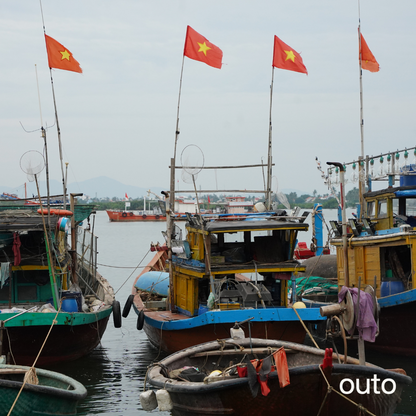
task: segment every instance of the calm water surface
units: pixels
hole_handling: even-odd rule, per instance
[[[112,315],[102,341],[102,345],[88,356],[73,362],[53,367],[52,369],[69,375],[85,385],[88,391],[88,397],[78,406],[78,415],[108,415],[139,416],[148,415],[140,405],[139,396],[143,389],[147,368],[153,361],[165,357],[150,345],[144,332],[136,330],[136,315],[132,309],[128,317],[123,319],[122,328],[114,328]],[[99,237],[98,244],[99,251],[98,258],[100,274],[107,278],[117,293],[116,298],[120,303],[122,309],[129,294],[135,277],[149,261],[153,254],[149,253],[150,243],[163,242],[161,231],[165,229],[165,223],[109,223],[106,212],[97,212],[95,224],[95,233]],[[367,351],[366,360],[387,368],[403,368],[415,381],[402,395],[402,402],[398,408],[397,413],[416,416],[416,359],[375,354]],[[335,219],[336,214],[334,210],[325,210],[324,214],[326,218]],[[303,237],[299,235],[300,241],[310,242],[310,232]],[[161,416],[170,415],[170,413],[153,411]]]

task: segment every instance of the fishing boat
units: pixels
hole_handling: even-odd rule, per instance
[[[114,290],[106,279],[97,272],[97,239],[92,230],[90,219],[94,214],[94,207],[78,206],[72,193],[70,210],[51,208],[36,209],[38,207],[0,210],[0,260],[1,264],[0,291],[0,353],[7,356],[8,362],[12,364],[31,365],[39,354],[37,363],[43,367],[65,361],[74,360],[89,353],[99,345],[112,311],[116,327],[121,326],[120,304],[115,300]],[[80,226],[83,221],[89,224],[85,227]]]
[[[171,240],[173,255],[169,263],[167,246],[153,246],[156,255],[135,281],[130,295],[123,310],[123,317],[127,316],[132,305],[137,315],[137,328],[144,330],[153,345],[169,353],[175,352],[199,343],[227,337],[235,322],[249,320],[245,328],[246,333],[258,338],[279,339],[302,343],[306,333],[301,321],[312,322],[323,320],[318,308],[293,310],[290,306],[287,293],[295,273],[305,269],[293,257],[298,232],[307,230],[306,216],[291,217],[280,212],[237,216],[226,214],[209,219],[197,215],[189,215],[185,227],[188,235],[183,240],[179,227],[175,226],[175,238]]]
[[[346,169],[360,164],[368,187],[366,192],[362,194],[362,201],[358,215],[349,219],[340,218],[330,222],[333,232],[331,243],[336,249],[337,284],[339,288],[344,286],[365,288],[369,284],[375,288],[380,308],[379,323],[380,333],[375,342],[366,344],[368,348],[382,352],[400,355],[416,356],[416,334],[409,330],[409,323],[416,318],[416,231],[415,227],[416,179],[414,165],[405,164],[398,167],[400,152],[407,158],[408,153],[405,149],[393,154],[387,153],[379,156],[380,166],[385,158],[388,163],[387,169],[381,166],[378,174],[374,166],[374,158],[348,163]],[[376,180],[388,180],[388,186],[378,190],[373,189]],[[312,306],[321,306],[316,302],[311,302]]]
[[[169,356],[151,366],[147,374],[147,380],[156,391],[150,390],[140,393],[142,407],[149,406],[148,410],[159,405],[159,410],[170,411],[173,416],[225,415],[232,414],[243,416],[262,416],[277,414],[296,416],[313,415],[335,415],[346,416],[371,413],[380,416],[391,416],[399,402],[403,388],[411,383],[412,379],[401,369],[387,370],[368,363],[361,366],[357,359],[332,353],[331,349],[322,350],[304,345],[279,340],[246,338],[240,339],[231,339],[217,340],[190,347]]]
[[[82,384],[67,376],[59,373],[38,368],[15,365],[0,364],[0,416],[5,416],[9,414],[20,416],[25,416],[38,415],[42,416],[51,415],[76,415],[78,402],[84,399],[87,395],[87,390]]]

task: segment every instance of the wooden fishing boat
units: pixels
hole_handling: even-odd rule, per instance
[[[92,206],[88,215],[81,215],[76,208],[76,204],[71,204],[75,216],[67,217],[54,214],[53,209],[49,216],[44,211],[17,209],[0,212],[0,260],[1,264],[0,303],[0,353],[6,355],[10,363],[15,364],[32,365],[36,357],[40,353],[37,364],[43,366],[76,359],[89,353],[98,346],[106,328],[111,313],[113,312],[116,326],[121,326],[120,305],[115,299],[114,291],[106,279],[97,272],[97,237],[88,229],[79,226],[80,222],[89,218],[92,213]],[[70,228],[71,248],[67,243]]]
[[[304,269],[293,257],[297,233],[309,229],[304,216],[295,218],[283,215],[263,214],[261,216],[249,215],[236,218],[232,215],[205,219],[197,215],[189,216],[186,224],[187,236],[184,240],[179,232],[172,242],[173,254],[171,265],[173,284],[169,283],[169,296],[157,294],[154,289],[160,278],[166,281],[167,246],[155,247],[156,254],[150,263],[137,278],[123,311],[123,317],[127,316],[132,305],[138,317],[137,328],[145,331],[151,343],[158,348],[170,353],[204,342],[227,337],[235,322],[250,320],[245,327],[246,333],[258,338],[279,339],[302,343],[306,333],[300,319],[306,322],[323,321],[318,309],[297,309],[298,315],[289,305],[287,293],[293,274]],[[154,285],[147,283],[149,270],[153,270]],[[142,275],[146,282],[145,286],[141,284]],[[251,280],[246,274],[252,275]]]
[[[366,347],[385,353],[416,356],[416,334],[409,330],[409,323],[416,319],[416,221],[415,217],[416,189],[415,165],[407,166],[400,169],[394,168],[394,161],[398,160],[399,153],[380,155],[381,163],[385,157],[389,162],[388,172],[381,179],[388,179],[389,187],[375,191],[371,189],[375,177],[373,164],[374,160],[368,158],[364,163],[353,162],[345,166],[360,165],[367,179],[368,191],[362,194],[360,211],[356,217],[348,219],[330,222],[334,233],[331,243],[336,249],[337,282],[339,289],[343,286],[356,287],[371,285],[375,288],[380,308],[379,323],[380,333],[374,343],[366,343]],[[316,307],[322,305],[312,300],[311,305]],[[399,186],[394,185],[396,181],[400,181]],[[341,229],[345,222],[345,232]]]
[[[314,415],[334,415],[347,416],[363,414],[364,409],[378,416],[392,415],[399,402],[403,387],[411,383],[412,379],[401,369],[387,370],[367,363],[361,366],[355,358],[334,355],[334,363],[332,357],[332,350],[323,350],[285,341],[244,338],[220,340],[194,346],[171,355],[152,366],[148,371],[147,380],[156,390],[156,399],[151,407],[159,406],[159,410],[170,410],[173,416],[227,415],[232,414],[243,416],[266,416],[272,414],[278,414],[295,416]],[[141,394],[142,405],[152,405],[153,393],[149,391]]]
[[[77,404],[87,396],[87,390],[82,384],[67,376],[59,373],[42,369],[15,365],[0,364],[0,416],[7,416],[12,409],[11,414],[18,416],[45,415],[76,415]]]

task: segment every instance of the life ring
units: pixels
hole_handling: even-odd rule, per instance
[[[141,330],[143,328],[144,320],[144,311],[142,310],[141,309],[138,315],[137,324],[137,330]]]
[[[59,209],[51,209],[49,210],[51,215],[66,216],[72,216],[73,214],[73,212],[69,210]],[[48,210],[46,209],[39,209],[36,211],[40,214],[44,213],[42,214],[46,215],[48,214]]]
[[[121,320],[120,303],[116,300],[114,300],[112,307],[113,317],[113,321],[115,329],[116,328],[120,328],[122,325]]]
[[[144,213],[142,217],[144,218],[142,219],[144,219],[148,218],[147,217],[146,213],[145,215]]]
[[[132,216],[133,216],[133,212],[130,212],[129,215]]]
[[[122,315],[124,319],[125,318],[127,317],[129,313],[133,302],[134,297],[135,296],[131,294],[128,298],[123,309]]]
[[[161,218],[160,217],[159,215],[155,215],[157,216],[155,217],[157,220]]]
[[[127,217],[127,213],[125,212],[123,212],[122,215],[122,217]]]

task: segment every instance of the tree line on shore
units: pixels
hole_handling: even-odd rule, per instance
[[[317,203],[321,204],[323,209],[336,209],[338,206],[338,200],[335,196],[323,195],[318,195],[315,190],[312,195],[305,194],[298,196],[295,191],[285,195],[291,207],[297,206],[303,209],[311,209]],[[96,210],[117,209],[124,209],[126,200],[121,198],[114,197],[105,199],[92,199],[90,202],[97,206]],[[199,201],[202,206],[207,209],[212,208],[225,202],[225,195],[209,194],[211,195],[204,195],[199,197]],[[131,199],[128,200],[130,204],[129,209],[134,210],[143,210],[145,202],[146,204],[146,209],[151,209],[159,205],[159,201],[141,197],[142,198]],[[357,187],[346,193],[346,207],[355,207],[359,200],[359,193]],[[245,201],[259,202],[256,196],[247,196]],[[284,209],[284,204],[278,204],[278,208]],[[278,201],[275,195],[275,201]]]

